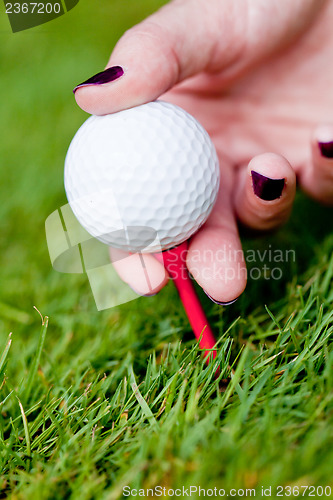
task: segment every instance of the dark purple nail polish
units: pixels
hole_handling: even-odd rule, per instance
[[[319,147],[322,155],[323,156],[326,158],[333,159],[333,141],[329,141],[331,142],[318,142]]]
[[[212,301],[216,304],[223,306],[227,306],[232,304],[236,302],[237,301],[239,297],[231,301],[227,302],[221,302],[217,301],[213,298],[204,290],[205,293],[209,298]]]
[[[95,85],[99,85],[111,82],[121,77],[124,73],[123,67],[118,66],[114,66],[96,74],[82,83],[81,83],[74,88],[73,93],[75,93],[78,88],[85,86]]]
[[[282,193],[285,183],[285,179],[272,179],[267,177],[252,170],[251,172],[253,189],[256,196],[263,200],[267,201],[271,201],[276,199],[280,197]]]

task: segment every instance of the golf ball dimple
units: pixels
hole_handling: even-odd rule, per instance
[[[113,114],[101,116],[92,116],[79,128],[71,143],[65,160],[65,189],[70,206],[81,225],[94,237],[108,245],[132,252],[156,252],[170,248],[183,242],[196,232],[207,219],[215,202],[219,186],[219,166],[215,149],[207,132],[192,116],[177,106],[161,101],[156,101]]]

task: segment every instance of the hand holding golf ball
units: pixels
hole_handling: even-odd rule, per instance
[[[210,134],[217,151],[221,167],[221,191],[207,221],[191,238],[187,260],[188,269],[204,290],[216,301],[229,302],[239,296],[246,286],[246,265],[238,232],[237,220],[257,231],[272,230],[286,221],[292,209],[297,175],[300,187],[316,199],[329,204],[333,203],[333,130],[331,112],[333,105],[333,66],[327,65],[333,50],[333,3],[328,0],[306,0],[299,2],[284,0],[210,0],[175,0],[166,5],[143,22],[127,31],[114,48],[106,69],[76,87],[75,98],[82,109],[97,116],[112,113],[160,98],[180,106],[197,119]],[[159,291],[166,282],[163,267],[159,267],[151,254],[144,254],[146,269],[154,285],[153,292]],[[134,260],[123,273],[127,281],[142,294],[150,292],[141,284],[130,279],[138,262]],[[316,123],[327,125],[316,128]]]

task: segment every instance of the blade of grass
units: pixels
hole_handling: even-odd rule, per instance
[[[28,463],[28,470],[30,467],[31,447],[30,436],[29,432],[27,419],[24,410],[23,406],[21,402],[17,396],[17,398],[20,409],[23,423],[25,436],[26,442],[26,448],[27,452],[26,453],[29,458]]]
[[[1,356],[0,361],[0,374],[2,373],[3,367],[7,357],[12,341],[11,337],[12,335],[12,333],[10,333],[4,350]]]
[[[46,316],[43,318],[42,316],[42,325],[40,333],[38,345],[36,355],[30,369],[29,375],[26,386],[24,388],[24,401],[28,401],[39,365],[42,351],[44,344],[47,330],[48,326],[48,319],[50,319]]]
[[[225,393],[221,401],[219,408],[220,413],[226,405],[229,399],[233,393],[235,389],[241,378],[246,360],[250,349],[250,345],[246,345],[245,349],[244,349],[239,361],[234,375],[232,375],[232,379],[227,391]]]
[[[143,413],[148,420],[151,426],[155,427],[156,425],[157,427],[157,422],[153,414],[148,405],[141,394],[137,385],[136,382],[132,366],[129,366],[129,370],[130,384],[134,394],[141,408]]]

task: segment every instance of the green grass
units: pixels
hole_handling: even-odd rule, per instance
[[[63,186],[63,160],[71,137],[86,115],[75,106],[71,92],[75,84],[102,68],[110,50],[121,33],[162,3],[152,0],[120,2],[82,2],[65,17],[26,32],[11,34],[5,16],[1,16],[1,110],[2,134],[0,139],[1,185],[0,354],[0,430],[1,496],[24,500],[52,498],[111,499],[120,497],[125,484],[135,488],[198,486],[205,488],[256,488],[258,498],[262,487],[332,485],[333,441],[333,313],[333,238],[331,232],[332,212],[298,195],[292,219],[285,228],[263,239],[244,239],[244,249],[262,251],[269,248],[295,251],[296,260],[278,264],[283,273],[280,280],[252,279],[240,300],[228,308],[219,308],[198,291],[220,343],[215,365],[206,366],[197,348],[172,283],[155,297],[141,299],[98,313],[85,275],[58,274],[50,265],[44,230],[45,218],[66,202]],[[214,378],[217,363],[220,367],[219,381]]]

